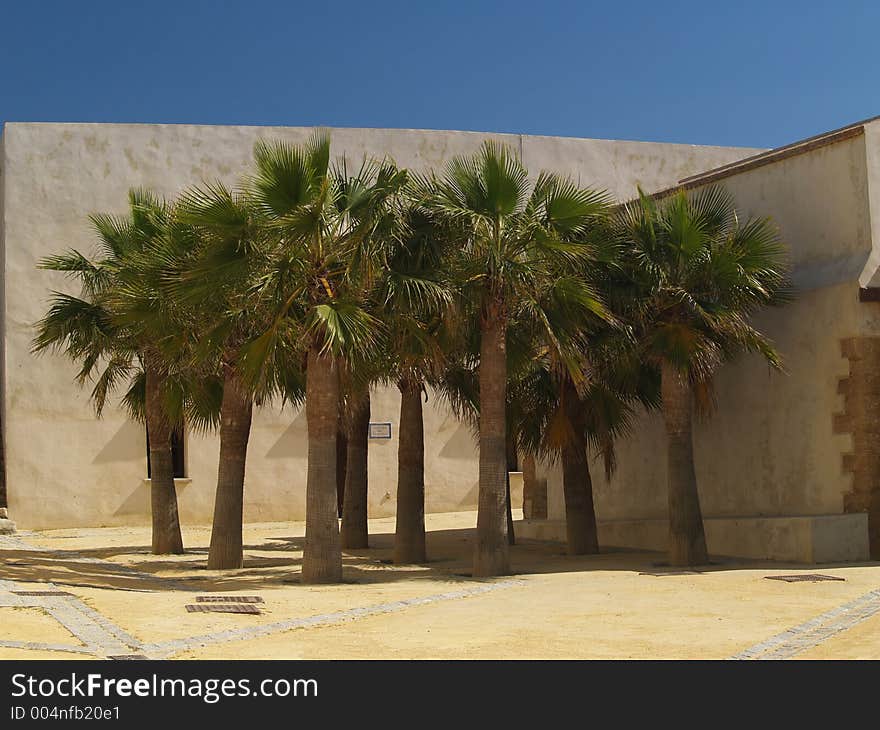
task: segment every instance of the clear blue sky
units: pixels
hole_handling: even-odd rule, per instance
[[[880,113],[880,2],[744,0],[685,2],[512,0],[495,2],[435,0],[336,2],[139,0],[32,0],[3,3],[0,49],[0,121],[95,121],[437,128],[768,147],[776,146]]]

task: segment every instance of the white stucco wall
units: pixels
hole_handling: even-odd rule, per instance
[[[127,189],[145,185],[170,198],[192,184],[219,178],[232,184],[247,170],[254,140],[263,137],[303,141],[313,130],[306,128],[233,127],[169,125],[38,124],[11,123],[4,128],[2,219],[5,256],[5,412],[10,510],[21,528],[146,523],[149,511],[143,428],[112,407],[96,421],[85,392],[73,383],[75,368],[58,355],[31,356],[33,325],[45,311],[50,289],[68,290],[72,284],[59,275],[35,270],[38,259],[70,247],[91,252],[94,240],[86,215],[91,212],[125,213]],[[750,149],[506,135],[490,135],[518,148],[532,172],[545,168],[573,174],[585,184],[606,188],[621,199],[633,195],[638,184],[651,192],[674,184],[681,178],[755,153]],[[265,408],[256,412],[250,443],[246,479],[245,519],[254,521],[303,518],[306,463],[304,413]],[[477,464],[470,432],[432,398],[425,410],[427,510],[440,511],[476,507]],[[440,165],[452,155],[474,151],[489,134],[401,130],[333,129],[333,153],[359,160],[363,154],[393,157],[399,165],[421,170]],[[398,400],[393,390],[374,394],[372,420],[394,423],[392,441],[370,441],[370,511],[373,516],[393,514],[395,503]],[[186,523],[209,523],[212,514],[218,444],[215,436],[188,435],[187,474],[192,481],[180,486],[180,512]]]

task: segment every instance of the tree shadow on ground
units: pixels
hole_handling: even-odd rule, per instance
[[[26,583],[53,583],[59,586],[77,586],[141,592],[161,589],[155,579],[133,573],[130,569],[110,563],[99,563],[81,560],[82,555],[66,555],[64,550],[51,554],[41,551],[22,549],[0,550],[0,579]]]
[[[0,577],[24,583],[53,583],[59,586],[72,586],[131,591],[251,591],[299,584],[304,540],[302,536],[275,536],[258,541],[250,540],[245,546],[243,568],[227,571],[207,571],[205,556],[208,550],[201,546],[190,548],[182,556],[152,556],[148,544],[86,549],[46,551],[23,549],[0,550]],[[713,558],[713,564],[685,570],[668,566],[663,553],[619,549],[604,550],[598,555],[568,556],[563,545],[529,540],[521,540],[511,548],[511,568],[514,576],[605,571],[635,572],[647,578],[745,569],[792,570],[819,572],[823,569],[861,567],[878,563],[850,563],[820,566]],[[369,548],[343,551],[343,582],[350,584],[388,584],[402,581],[423,580],[444,583],[479,582],[470,577],[474,528],[433,530],[427,534],[428,562],[420,565],[392,565],[393,532],[371,533]]]

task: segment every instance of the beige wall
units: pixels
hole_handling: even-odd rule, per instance
[[[868,133],[732,175],[718,182],[733,194],[741,216],[772,216],[790,249],[797,300],[784,308],[768,310],[757,318],[757,326],[772,338],[785,360],[786,373],[773,372],[756,356],[745,356],[721,369],[716,380],[717,412],[708,420],[696,423],[694,437],[697,474],[703,510],[707,517],[743,517],[842,514],[844,495],[852,489],[852,475],[842,468],[844,455],[852,451],[852,438],[834,431],[834,415],[844,410],[837,383],[849,373],[849,362],[842,356],[841,339],[877,333],[877,304],[859,303],[859,278],[873,253],[871,214],[880,193],[880,167],[868,169],[866,146],[877,144],[874,129]],[[666,515],[665,439],[661,417],[644,414],[636,423],[631,436],[619,441],[617,474],[607,483],[597,462],[593,467],[598,520],[663,519]],[[548,480],[550,518],[564,517],[560,469],[551,467]]]
[[[70,283],[59,275],[34,269],[39,258],[69,247],[92,251],[93,237],[86,216],[95,211],[125,213],[127,190],[133,186],[148,186],[169,197],[191,184],[219,178],[231,184],[247,169],[254,141],[262,136],[302,141],[312,132],[306,128],[228,127],[169,125],[11,124],[4,129],[2,220],[5,244],[5,330],[7,462],[11,514],[22,528],[145,523],[150,512],[142,428],[111,407],[99,422],[90,409],[86,392],[73,385],[74,367],[58,356],[33,357],[29,351],[33,325],[45,310],[50,289],[69,289]],[[604,187],[618,197],[630,197],[638,184],[652,191],[674,184],[680,178],[755,153],[748,149],[504,135],[493,136],[517,148],[532,171],[545,167],[573,174],[586,184]],[[257,411],[251,437],[246,479],[246,520],[303,518],[304,505],[306,421],[302,413],[271,408]],[[427,510],[440,511],[475,507],[477,472],[471,433],[432,398],[425,410]],[[402,166],[420,169],[440,165],[452,155],[474,151],[487,134],[398,130],[332,129],[333,151],[358,161],[362,155],[390,155]],[[394,392],[375,393],[372,420],[394,423],[392,441],[370,441],[370,514],[392,515],[395,502],[398,401]],[[189,434],[187,454],[189,482],[180,484],[181,517],[188,523],[208,523],[211,519],[218,447],[216,438]]]

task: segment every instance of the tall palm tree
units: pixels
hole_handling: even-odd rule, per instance
[[[368,522],[368,435],[371,409],[370,386],[374,379],[370,372],[374,363],[343,361],[340,368],[340,405],[344,451],[341,458],[337,457],[337,471],[343,474],[343,501],[341,511],[340,539],[342,549],[363,549],[369,547]]]
[[[398,471],[396,520],[393,559],[398,564],[426,562],[423,397],[427,398],[427,386],[436,380],[445,363],[444,342],[450,335],[450,317],[453,293],[445,265],[451,239],[449,227],[424,207],[424,203],[431,190],[422,184],[408,187],[399,204],[390,211],[389,222],[379,238],[387,247],[385,268],[373,295],[375,311],[384,324],[386,334],[381,366],[386,380],[393,382],[400,392],[401,400],[398,434]]]
[[[130,384],[124,400],[133,414],[145,418],[150,446],[151,482],[152,547],[154,554],[183,553],[171,453],[171,434],[182,420],[181,381],[175,377],[175,364],[163,353],[162,341],[168,332],[181,330],[180,320],[171,306],[159,296],[132,296],[132,282],[141,281],[155,269],[156,251],[167,246],[169,235],[167,206],[147,190],[132,190],[129,194],[129,214],[125,217],[98,215],[90,216],[99,241],[98,258],[93,260],[75,250],[40,261],[40,268],[63,272],[78,278],[82,291],[79,297],[55,291],[50,309],[38,324],[33,351],[59,350],[82,365],[77,377],[81,385],[99,373],[90,396],[100,416],[110,393],[124,381]],[[172,235],[175,244],[186,246],[186,240]]]
[[[280,142],[258,142],[255,148],[256,171],[248,185],[248,195],[267,222],[270,257],[263,276],[253,292],[272,304],[272,319],[249,345],[249,364],[254,373],[261,369],[283,339],[296,340],[305,352],[306,391],[305,400],[308,429],[307,519],[302,579],[306,583],[340,582],[342,574],[341,548],[337,512],[337,438],[340,391],[339,371],[342,358],[374,346],[381,323],[364,306],[363,295],[382,268],[381,250],[373,234],[387,207],[407,177],[392,164],[367,160],[352,174],[344,162],[331,166],[329,136],[317,133],[307,144],[298,146]]]
[[[509,573],[506,426],[506,332],[512,306],[531,297],[538,283],[556,274],[566,261],[574,262],[591,255],[591,247],[579,240],[581,231],[606,204],[605,194],[580,188],[570,181],[543,172],[532,186],[527,171],[512,149],[487,141],[476,155],[451,159],[441,174],[432,203],[433,210],[461,226],[463,233],[457,243],[456,268],[473,317],[479,321],[480,339],[479,366],[479,498],[477,533],[473,572],[476,577]]]
[[[508,450],[562,463],[568,546],[570,555],[598,552],[598,538],[588,458],[588,446],[604,460],[608,477],[614,470],[614,439],[626,431],[634,399],[650,406],[651,382],[641,372],[640,362],[632,356],[628,334],[610,312],[600,310],[597,317],[595,295],[582,277],[563,276],[547,284],[535,299],[520,302],[511,317],[507,333],[507,410]],[[443,379],[443,393],[456,415],[478,432],[479,403],[476,367],[470,363],[477,349],[471,346],[471,357],[453,356]],[[584,294],[590,306],[584,310],[578,302]]]
[[[4,510],[8,508],[8,500],[6,474],[5,451],[5,430],[3,414],[0,412],[0,510]],[[2,516],[3,512],[0,512],[0,516]]]
[[[351,350],[344,359],[340,371],[342,428],[336,438],[344,445],[336,451],[343,454],[343,459],[337,458],[337,475],[345,483],[341,511],[341,542],[343,548],[355,549],[368,547],[368,435],[370,416],[370,391],[372,386],[394,380],[394,345],[400,340],[394,333],[409,326],[415,313],[411,310],[405,323],[392,321],[389,316],[399,304],[397,286],[401,279],[393,272],[399,253],[400,243],[409,233],[408,205],[409,195],[390,196],[388,204],[375,211],[372,230],[369,236],[374,257],[379,266],[374,275],[362,277],[361,284],[365,287],[359,298],[368,313],[383,324],[377,341],[371,347]],[[412,295],[421,282],[414,277],[408,277],[405,288]],[[405,434],[401,425],[400,434],[405,450],[412,433],[408,426]]]
[[[568,553],[577,555],[599,552],[598,534],[587,446],[591,440],[606,456],[606,472],[610,471],[614,438],[625,425],[627,395],[611,382],[621,370],[621,363],[615,360],[609,369],[604,362],[609,342],[628,339],[626,329],[618,314],[608,307],[609,294],[606,290],[610,272],[616,269],[618,250],[609,231],[608,220],[611,211],[607,197],[578,231],[579,241],[592,248],[592,256],[583,258],[574,266],[565,261],[518,311],[516,326],[520,339],[526,338],[526,358],[520,357],[519,377],[514,378],[514,397],[509,399],[516,421],[510,431],[527,452],[561,459]]]
[[[750,316],[762,307],[782,303],[789,297],[785,251],[774,225],[766,217],[739,221],[732,198],[720,187],[711,186],[689,196],[684,190],[658,201],[644,195],[622,207],[617,218],[618,231],[641,312],[637,328],[644,357],[658,366],[661,373],[661,396],[667,439],[667,452],[670,559],[673,565],[689,566],[707,563],[708,557],[694,462],[692,424],[695,404],[707,411],[711,406],[711,383],[718,366],[744,351],[760,354],[772,367],[780,368],[780,358],[770,341],[749,323]]]
[[[192,313],[191,327],[199,334],[191,350],[194,361],[222,382],[222,399],[219,417],[220,449],[208,568],[216,570],[241,568],[243,559],[243,514],[246,459],[255,401],[283,391],[282,383],[296,367],[295,358],[283,359],[280,354],[292,351],[290,342],[279,342],[272,354],[281,364],[274,360],[255,375],[248,366],[254,332],[265,326],[270,317],[268,308],[257,294],[257,285],[269,258],[265,218],[246,190],[233,190],[219,182],[192,188],[181,195],[176,206],[176,214],[181,223],[194,229],[198,242],[197,254],[167,276],[167,286],[176,298],[187,305]]]
[[[599,551],[598,531],[589,458],[591,453],[603,460],[606,479],[610,479],[616,468],[616,440],[629,432],[635,404],[652,409],[659,399],[658,383],[652,368],[644,366],[633,354],[631,345],[624,332],[609,333],[610,343],[597,333],[588,339],[584,351],[589,352],[588,377],[576,385],[570,373],[562,368],[546,348],[536,353],[528,368],[511,383],[511,410],[520,449],[527,454],[547,460],[561,462],[568,553],[572,555],[593,554]]]

